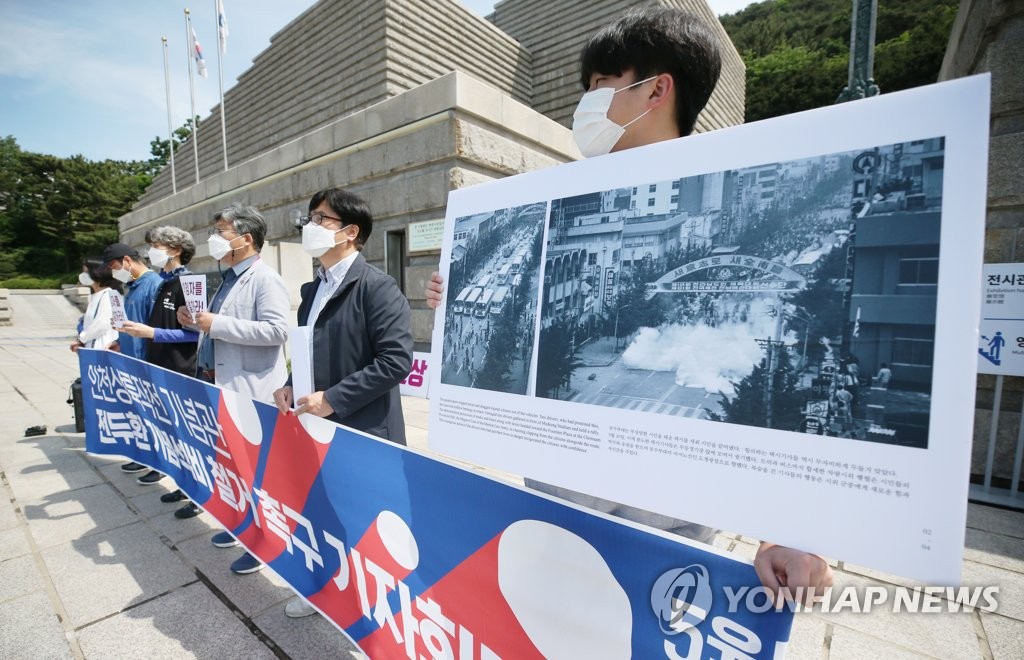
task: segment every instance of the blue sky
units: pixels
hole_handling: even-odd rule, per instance
[[[168,37],[173,123],[177,127],[190,115],[183,8],[188,6],[209,70],[209,79],[196,78],[196,113],[205,118],[218,101],[216,36],[214,0],[88,0],[83,2],[63,0],[3,0],[4,32],[0,45],[0,136],[13,135],[24,150],[67,156],[80,153],[91,159],[148,159],[150,139],[167,134],[161,35]],[[224,62],[224,82],[226,91],[270,43],[270,37],[312,5],[315,0],[223,0],[230,34]],[[749,4],[749,0],[710,0],[717,14],[734,12]],[[463,4],[482,15],[492,12],[494,0],[462,0]]]

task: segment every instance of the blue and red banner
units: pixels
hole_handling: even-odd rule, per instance
[[[125,456],[172,476],[178,486],[373,658],[644,658],[780,658],[787,642],[793,613],[766,607],[754,597],[760,584],[752,566],[709,549],[664,536],[503,483],[312,416],[281,415],[273,407],[113,352],[80,350],[89,452]]]

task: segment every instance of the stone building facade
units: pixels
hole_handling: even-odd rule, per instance
[[[986,72],[992,75],[992,88],[988,180],[988,203],[985,234],[984,263],[1018,263],[1024,261],[1024,155],[1024,79],[1020,63],[1024,60],[1024,3],[1019,0],[961,0],[939,78],[945,80]],[[1015,460],[1022,460],[1015,453],[1021,425],[1024,421],[1020,411],[1024,410],[1024,378],[1006,376],[1004,380],[994,460],[994,482],[1007,495]],[[981,476],[984,472],[994,407],[996,376],[979,375],[977,390],[972,475]],[[1018,491],[1016,500],[1000,500],[1020,507],[1024,502],[1024,489]]]
[[[210,136],[218,130],[219,106],[199,125],[199,184],[195,184],[192,148],[180,147],[176,157],[178,193],[171,194],[170,171],[165,168],[119,226],[124,242],[141,247],[147,228],[169,223],[193,232],[200,246],[194,265],[197,272],[216,270],[205,249],[206,231],[215,213],[235,200],[254,205],[264,213],[271,227],[263,256],[285,276],[297,307],[299,286],[312,277],[313,263],[300,249],[292,218],[300,214],[314,191],[340,185],[366,198],[376,218],[373,234],[363,250],[367,260],[395,275],[413,306],[413,330],[418,349],[428,348],[434,316],[422,300],[425,281],[438,264],[439,251],[408,252],[409,223],[443,219],[450,190],[579,159],[568,125],[580,92],[577,54],[589,35],[641,1],[633,0],[501,0],[490,17],[483,19],[454,0],[321,0],[272,37],[271,44],[225,95],[229,169],[224,171],[220,140]],[[741,59],[704,0],[661,0],[658,4],[680,7],[702,16],[719,32],[724,58],[723,79],[697,125],[698,132],[743,123],[745,70]]]

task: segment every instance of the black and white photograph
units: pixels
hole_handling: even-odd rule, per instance
[[[450,268],[445,297],[446,305],[441,383],[514,394],[528,394],[531,388],[530,367],[533,355],[540,262],[547,208],[544,202],[456,218]]]
[[[927,448],[931,396],[945,138],[938,137],[601,191],[553,201],[549,220],[538,348],[536,396],[637,411],[922,448]]]

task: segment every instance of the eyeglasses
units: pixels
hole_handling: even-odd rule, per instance
[[[232,228],[219,229],[213,226],[208,232],[208,237],[212,237],[215,235],[221,235],[225,232],[232,232],[235,230]]]
[[[310,223],[317,225],[321,225],[324,220],[332,220],[341,223],[343,222],[341,218],[334,217],[326,215],[322,213],[316,212],[307,216],[299,217],[297,220],[299,227],[303,227]]]

